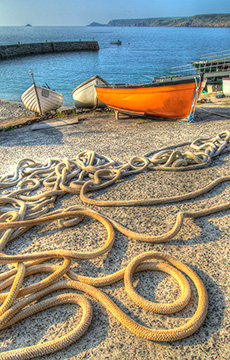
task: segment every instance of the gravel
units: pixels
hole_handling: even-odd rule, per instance
[[[111,251],[97,259],[75,262],[72,267],[74,271],[93,276],[99,276],[112,273],[127,265],[131,259],[140,253],[151,250],[161,251],[171,255],[188,265],[201,277],[207,289],[209,298],[209,310],[204,324],[195,334],[183,340],[172,343],[157,343],[137,337],[120,324],[101,304],[88,296],[93,306],[93,320],[88,330],[81,339],[64,350],[41,358],[50,360],[65,359],[179,359],[230,359],[229,330],[230,311],[229,300],[229,249],[230,241],[229,210],[223,212],[197,219],[187,219],[178,235],[168,243],[154,245],[130,239],[117,232],[115,243]],[[123,117],[116,121],[113,114],[103,113],[79,115],[79,123],[75,125],[32,131],[30,126],[0,133],[0,174],[11,173],[20,159],[28,158],[41,162],[49,158],[73,158],[80,152],[87,149],[109,157],[124,164],[135,155],[142,155],[155,149],[201,138],[212,137],[230,128],[230,120],[207,114],[198,109],[196,115],[198,123],[182,123],[178,121],[148,121],[140,119]],[[230,153],[225,153],[214,159],[209,167],[192,171],[175,172],[151,171],[127,178],[111,187],[96,194],[98,199],[136,199],[177,195],[200,188],[220,176],[229,175],[230,165]],[[120,208],[90,207],[117,220],[129,228],[151,234],[164,233],[172,227],[178,210],[196,210],[210,207],[229,201],[230,189],[228,183],[223,183],[209,193],[196,199],[174,204],[152,207]],[[103,227],[96,222],[87,219],[79,226],[60,230],[53,224],[48,224],[34,228],[8,244],[3,251],[7,254],[15,254],[58,248],[88,250],[101,246],[104,242],[105,234]],[[71,330],[81,317],[80,311],[71,305],[64,305],[40,313],[0,332],[1,343],[0,350],[4,351],[43,342],[64,334]],[[125,294],[123,280],[116,284],[103,289],[124,312],[140,323],[153,328],[168,328],[182,324],[187,318],[193,315],[197,300],[196,292],[192,297],[191,302],[187,308],[174,315],[165,316],[148,313],[134,305]],[[152,301],[167,302],[177,298],[179,292],[177,283],[170,277],[164,274],[147,272],[134,276],[134,281],[140,294]],[[82,203],[77,195],[67,195],[59,200],[57,206],[67,207]],[[28,279],[29,283],[38,280]]]

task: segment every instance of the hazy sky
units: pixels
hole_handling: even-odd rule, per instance
[[[15,25],[24,25],[28,23],[35,25],[87,25],[92,22],[108,23],[111,19],[134,18],[163,17],[174,16],[190,16],[198,14],[217,13],[230,13],[230,0],[0,0],[0,26]]]

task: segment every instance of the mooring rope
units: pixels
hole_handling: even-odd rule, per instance
[[[4,329],[20,320],[58,304],[71,303],[79,305],[83,310],[82,319],[76,328],[60,338],[37,345],[1,353],[0,359],[27,359],[48,354],[68,346],[84,334],[90,324],[92,313],[91,305],[85,297],[76,293],[64,294],[40,301],[43,297],[56,291],[65,289],[80,290],[92,296],[107,308],[121,323],[138,336],[157,341],[175,341],[191,335],[201,326],[205,319],[208,307],[208,297],[201,279],[186,265],[166,254],[151,251],[137,256],[124,268],[115,273],[99,278],[93,278],[80,275],[70,269],[72,260],[92,259],[110,251],[115,240],[115,230],[137,240],[156,243],[172,240],[181,229],[185,218],[197,218],[230,209],[230,202],[198,211],[178,212],[175,223],[167,233],[157,235],[141,234],[133,231],[106,216],[82,206],[50,211],[58,196],[62,196],[68,193],[78,194],[83,202],[99,206],[145,206],[173,203],[195,198],[210,191],[221,183],[229,181],[230,176],[219,177],[202,188],[183,195],[145,200],[103,201],[90,198],[90,193],[108,187],[125,177],[145,171],[178,171],[191,170],[208,166],[211,162],[213,157],[230,150],[230,135],[227,130],[211,139],[198,139],[190,144],[190,150],[182,151],[177,150],[188,143],[152,151],[142,156],[135,156],[125,164],[118,163],[105,156],[99,155],[92,151],[83,151],[73,159],[50,159],[41,164],[29,159],[23,159],[17,165],[13,174],[0,177],[0,188],[3,192],[0,198],[0,230],[1,234],[0,245],[2,251],[7,243],[34,226],[52,221],[59,220],[59,226],[75,226],[86,217],[96,219],[106,228],[107,237],[103,245],[94,251],[83,252],[61,249],[14,255],[0,254],[0,264],[12,264],[14,267],[0,275],[0,291],[7,290],[0,294],[0,320],[0,329]],[[194,316],[183,325],[170,330],[154,330],[138,324],[118,308],[112,300],[102,291],[96,288],[113,284],[123,279],[127,293],[137,305],[147,310],[164,314],[169,314],[182,310],[188,303],[192,292],[183,272],[192,280],[197,290],[198,304]],[[145,299],[138,294],[132,284],[132,273],[146,270],[163,271],[173,276],[178,282],[181,288],[181,295],[174,303],[156,304]],[[24,277],[42,272],[50,274],[43,281],[22,288]],[[60,267],[49,262],[53,259],[63,259],[63,263]]]
[[[229,119],[230,117],[229,115],[220,114],[215,112],[210,111],[201,107],[199,107],[199,110],[201,110],[213,115],[220,116],[218,117],[223,117]]]

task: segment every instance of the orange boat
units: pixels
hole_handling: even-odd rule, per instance
[[[200,76],[186,78],[169,80],[168,80],[144,84],[115,84],[99,85],[95,86],[97,92],[97,96],[100,101],[106,104],[111,108],[119,112],[132,115],[158,117],[169,118],[183,118],[188,117],[191,119],[200,93],[205,85]]]

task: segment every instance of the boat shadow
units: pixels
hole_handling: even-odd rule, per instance
[[[8,131],[0,132],[0,147],[14,147],[25,146],[48,145],[59,145],[63,144],[63,132],[54,127],[50,126],[43,129],[42,128],[36,131],[31,131],[31,125],[25,127]]]

